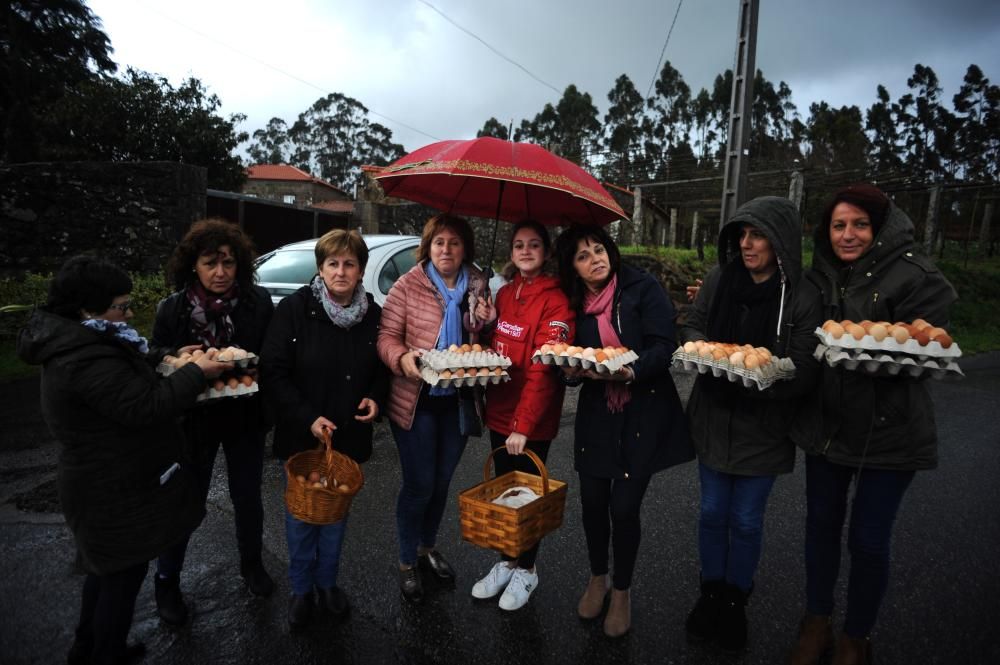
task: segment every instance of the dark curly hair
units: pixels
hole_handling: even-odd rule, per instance
[[[571,306],[575,309],[581,310],[586,287],[576,271],[574,260],[579,242],[586,239],[592,243],[602,244],[608,255],[610,271],[609,278],[618,274],[621,261],[620,253],[616,244],[604,228],[597,226],[572,225],[559,235],[556,241],[556,252],[558,263],[560,286],[569,299]]]
[[[127,273],[116,265],[105,260],[89,255],[79,255],[67,260],[49,283],[47,310],[60,316],[77,321],[81,320],[83,311],[98,315],[108,310],[115,297],[129,294],[134,284]]]
[[[165,279],[177,292],[186,289],[194,277],[194,269],[199,256],[216,254],[223,245],[228,245],[236,258],[237,264],[236,280],[242,292],[246,293],[257,280],[253,265],[256,254],[252,241],[238,225],[219,218],[210,218],[194,222],[168,260],[165,270]]]

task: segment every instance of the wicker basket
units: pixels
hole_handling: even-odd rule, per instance
[[[516,557],[536,544],[547,534],[562,525],[567,488],[566,483],[549,478],[545,465],[536,454],[528,449],[523,450],[532,460],[540,472],[541,476],[518,471],[512,471],[490,480],[491,461],[496,452],[504,448],[498,447],[492,451],[485,461],[483,473],[484,482],[459,493],[459,503],[461,530],[463,539],[478,546],[499,551],[511,557]],[[526,486],[540,497],[518,508],[491,503],[504,492],[514,486]]]
[[[323,429],[323,448],[298,453],[290,457],[284,465],[287,478],[285,502],[290,513],[300,521],[316,525],[324,525],[338,522],[346,516],[352,499],[364,485],[364,477],[359,465],[353,459],[333,449],[329,431]],[[342,491],[331,483],[331,487],[315,488],[299,482],[297,476],[307,476],[315,470],[330,479],[336,478],[338,485],[347,485],[349,489]]]

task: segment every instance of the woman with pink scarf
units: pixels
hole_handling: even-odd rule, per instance
[[[605,598],[611,596],[602,629],[610,638],[624,635],[630,627],[630,590],[641,533],[639,517],[643,498],[653,473],[694,459],[685,417],[668,367],[676,344],[674,307],[659,282],[648,273],[622,263],[615,243],[602,228],[573,226],[557,238],[560,282],[577,314],[575,345],[586,347],[626,347],[638,353],[638,360],[611,375],[567,367],[570,383],[582,383],[576,411],[574,452],[591,573],[588,585],[578,604],[578,614],[585,619],[595,619],[603,613]],[[609,545],[615,569],[609,568]]]

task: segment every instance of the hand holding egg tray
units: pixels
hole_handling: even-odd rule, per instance
[[[684,346],[677,349],[672,356],[674,366],[690,371],[697,371],[701,374],[709,373],[718,378],[724,377],[735,383],[741,383],[746,388],[755,387],[759,390],[764,390],[778,381],[792,379],[795,375],[795,366],[791,359],[774,357],[767,348],[699,340],[687,342]]]
[[[934,327],[919,318],[911,324],[865,321],[859,322],[829,320],[814,332],[821,342],[813,355],[831,366],[840,365],[851,371],[858,371],[874,375],[889,376],[903,375],[913,377],[925,375],[935,378],[943,378],[950,375],[961,376],[962,372],[955,360],[962,355],[961,350],[944,329]]]
[[[510,377],[506,370],[512,363],[510,359],[478,344],[464,344],[460,346],[454,344],[446,350],[434,350],[422,351],[419,357],[421,378],[427,383],[439,387],[453,386],[457,387],[477,385],[496,384],[502,381],[509,381]]]
[[[222,362],[231,362],[245,373],[237,374],[227,373],[211,382],[211,386],[196,397],[198,402],[228,397],[240,397],[258,392],[259,388],[255,380],[255,370],[249,369],[258,362],[258,356],[237,347],[226,347],[217,352],[215,359]],[[168,376],[178,369],[215,349],[202,350],[197,349],[190,353],[184,353],[177,357],[166,355],[157,367],[157,372],[164,376]]]
[[[532,362],[550,365],[580,367],[584,369],[593,370],[600,374],[611,374],[632,363],[639,357],[636,353],[625,347],[606,347],[602,348],[582,347],[559,343],[542,345],[532,356]]]

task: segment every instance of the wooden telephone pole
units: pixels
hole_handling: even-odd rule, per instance
[[[755,76],[755,56],[759,1],[755,0],[740,0],[738,38],[732,88],[731,102],[720,215],[720,228],[726,223],[746,197],[748,145],[750,126],[750,112],[753,101],[753,84]]]

